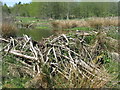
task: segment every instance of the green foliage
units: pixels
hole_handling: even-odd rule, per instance
[[[9,7],[5,4],[2,6],[2,10],[3,14],[2,12],[3,16],[7,16],[10,15],[11,11]]]
[[[29,7],[30,4],[21,4],[20,1],[17,5],[17,2],[12,8],[11,6],[11,11],[12,15],[19,16],[29,16],[30,15],[29,12],[30,8]]]
[[[106,52],[104,52],[103,61],[104,59],[104,64],[107,64],[112,62],[112,58],[110,57],[109,56]]]
[[[90,35],[92,36],[86,36],[85,39],[86,43],[91,44],[92,44],[92,43],[96,37],[95,35]]]
[[[23,17],[27,16],[36,17],[46,19],[50,18],[57,19],[66,19],[83,18],[95,16],[99,17],[114,16],[118,16],[118,6],[117,8],[118,3],[116,2],[79,2],[81,3],[75,2],[32,2],[28,4],[22,4],[20,3],[16,4],[11,8],[12,7],[7,7],[5,4],[3,7],[3,12],[6,12],[7,14],[11,13],[16,16],[25,16]]]

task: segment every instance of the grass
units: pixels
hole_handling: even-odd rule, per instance
[[[75,30],[82,31],[90,31],[94,30],[94,28],[86,27],[74,27],[76,28],[65,29],[63,30],[72,31],[77,31]]]
[[[92,36],[86,36],[85,39],[86,43],[91,44],[92,44],[94,39],[95,39],[95,35],[90,35]]]
[[[81,19],[67,20],[51,20],[53,21],[49,20],[42,20],[38,18],[32,17],[16,17],[17,20],[22,20],[22,24],[24,25],[25,24],[34,23],[35,27],[34,29],[48,29],[52,30],[50,29],[59,30],[65,30],[69,31],[80,30],[86,30],[84,31],[88,30],[87,31],[95,29],[101,29],[101,27],[116,26],[114,27],[118,26],[118,21],[117,17],[110,17],[112,18],[106,17],[107,18],[99,17],[101,18],[95,17],[85,19]]]
[[[27,23],[31,22],[36,23],[49,23],[49,20],[42,20],[38,18],[32,17],[16,17],[17,20],[22,20],[23,23]]]
[[[113,17],[111,18],[102,18],[94,17],[88,20],[87,21],[90,26],[90,27],[94,27],[94,28],[98,29],[102,27],[113,26],[118,26],[118,18]]]
[[[25,28],[28,29],[26,28],[31,29],[51,29],[49,22],[50,24],[50,20],[43,20],[38,18],[32,17],[16,17],[17,20],[19,20],[15,23],[19,25],[17,26],[21,25],[19,26],[23,25],[22,26],[21,28]],[[30,28],[27,27],[31,24],[32,24]],[[23,22],[18,22],[21,21]]]
[[[47,29],[48,31],[49,27],[44,27],[46,26],[41,27],[43,26],[39,26],[34,29]]]
[[[17,78],[17,77],[6,81],[4,85],[3,84],[3,88],[24,88],[24,84],[29,80],[29,77]]]
[[[53,29],[63,29],[61,30],[65,29],[68,29],[78,27],[85,27],[85,25],[87,25],[86,21],[84,20],[57,20],[52,22],[51,21],[51,26],[52,24]]]
[[[58,28],[56,29],[63,29],[61,30],[66,29],[68,29],[78,27],[89,27],[97,29],[99,29],[103,27],[112,26],[118,26],[118,18],[116,17],[110,17],[112,18],[106,17],[107,18],[99,17],[101,18],[97,17],[93,17],[88,19],[72,20],[58,20],[51,22],[51,24],[53,28],[54,29]]]
[[[10,64],[14,64],[19,67],[17,68],[21,68],[18,66],[22,66],[22,64],[18,62],[16,62],[16,58],[12,55],[8,55],[3,58],[2,66],[3,64],[2,69],[2,78],[3,76],[2,80],[3,88],[24,88],[24,84],[29,80],[31,79],[31,77],[24,75],[26,76],[19,76],[17,69],[14,67],[13,68],[11,67],[13,69],[10,69]],[[15,74],[12,73],[16,72],[15,73]]]
[[[21,21],[28,23],[26,22],[37,21],[37,19],[33,17],[16,17],[17,20],[23,20]]]
[[[111,26],[111,30],[110,28],[107,34],[107,36],[112,37],[114,39],[115,39],[119,40],[120,38],[119,30],[118,29],[120,28],[112,27]]]
[[[18,31],[16,27],[13,25],[9,23],[4,23],[3,22],[2,27],[1,31],[2,29],[1,34],[3,37],[15,37]]]
[[[107,87],[112,88],[120,88],[120,83],[118,83],[118,80],[120,82],[120,78],[119,71],[120,63],[116,61],[111,60],[110,63],[108,63],[104,65],[110,75],[111,75],[112,79],[111,81],[107,83],[105,87],[106,87],[109,88]]]

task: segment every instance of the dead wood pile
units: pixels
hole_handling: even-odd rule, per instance
[[[109,76],[104,68],[99,68],[93,63],[92,62],[93,59],[97,57],[97,53],[101,53],[102,51],[102,49],[98,43],[97,45],[97,41],[94,42],[96,42],[92,47],[88,44],[87,44],[85,40],[85,35],[87,34],[82,34],[82,35],[78,33],[79,34],[74,34],[74,36],[67,35],[63,34],[59,36],[52,38],[54,37],[47,38],[40,42],[33,41],[31,38],[26,35],[22,36],[24,37],[20,39],[15,39],[11,37],[9,40],[1,39],[6,42],[7,42],[7,44],[3,49],[2,51],[7,53],[12,54],[16,56],[16,58],[20,58],[18,57],[25,58],[21,60],[22,59],[16,60],[22,63],[25,68],[26,66],[26,72],[27,70],[27,69],[34,70],[30,73],[31,72],[28,72],[31,76],[36,77],[34,76],[41,73],[45,73],[44,72],[43,68],[47,66],[50,71],[50,77],[54,78],[54,76],[59,74],[59,75],[63,76],[66,80],[73,80],[74,82],[73,75],[74,72],[74,78],[85,78],[91,82],[92,87],[102,87],[105,83],[109,81]],[[98,81],[98,83],[94,83],[97,81]]]

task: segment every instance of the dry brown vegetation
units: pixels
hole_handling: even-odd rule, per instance
[[[87,21],[90,26],[90,27],[94,27],[94,28],[98,27],[111,26],[118,26],[118,18],[114,18],[116,17],[112,18],[107,17],[109,18],[103,18],[93,17],[95,18],[90,18],[92,19],[88,20]]]
[[[88,23],[84,20],[79,20],[81,21],[75,20],[58,20],[51,22],[51,23],[53,27],[53,28],[57,29],[55,28],[61,29],[65,29],[77,27],[83,27],[88,26],[89,27]]]
[[[67,29],[77,27],[89,27],[98,28],[96,29],[106,26],[118,26],[118,18],[116,17],[109,17],[103,18],[93,17],[86,20],[81,19],[83,20],[58,20],[51,22],[51,23],[53,27],[53,28],[57,29],[55,28],[62,29]]]
[[[2,26],[1,31],[1,35],[4,37],[11,37],[12,35],[12,37],[16,36],[17,30],[17,28],[13,25],[9,23],[3,23]]]

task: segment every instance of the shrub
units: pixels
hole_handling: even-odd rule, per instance
[[[15,37],[17,33],[17,29],[14,25],[7,23],[3,23],[2,26],[1,31],[1,35],[4,37]]]
[[[58,21],[54,21],[52,22],[51,23],[52,27],[55,29],[59,27],[58,24],[59,26],[59,22]]]

